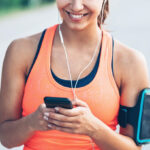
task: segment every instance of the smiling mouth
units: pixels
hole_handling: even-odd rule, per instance
[[[70,17],[73,19],[77,20],[81,19],[89,14],[90,13],[80,14],[75,14],[65,10],[65,11],[69,16]]]

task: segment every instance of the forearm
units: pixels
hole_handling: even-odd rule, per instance
[[[30,122],[32,114],[30,115],[29,115],[18,120],[14,121],[7,121],[1,124],[0,127],[0,139],[2,144],[6,147],[10,148],[21,145],[29,139],[34,133],[34,132],[30,125]]]
[[[103,127],[101,126],[98,127],[93,133],[91,137],[96,144],[103,150],[141,150],[141,147],[137,146],[133,140],[131,138],[117,133],[108,127],[109,126],[104,125]]]

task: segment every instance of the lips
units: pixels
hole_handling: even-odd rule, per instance
[[[89,14],[87,13],[80,14],[78,13],[72,13],[66,10],[65,10],[68,14],[77,15],[82,15],[85,16]]]
[[[73,13],[65,10],[65,11],[69,16],[71,19],[76,20],[81,20],[83,17],[88,15],[88,13],[80,14],[82,13],[78,14],[80,13]]]

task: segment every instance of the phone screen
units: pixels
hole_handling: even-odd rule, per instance
[[[150,95],[145,95],[144,102],[143,111],[142,115],[141,128],[141,134],[140,135],[141,139],[149,139],[150,137]]]

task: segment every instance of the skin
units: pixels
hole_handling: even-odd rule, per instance
[[[79,99],[73,101],[73,105],[78,106],[70,110],[60,108],[50,109],[46,108],[44,104],[40,105],[35,112],[25,117],[22,117],[21,112],[22,112],[21,107],[23,92],[25,85],[25,77],[28,73],[36,52],[37,47],[41,34],[41,33],[13,41],[8,48],[5,56],[2,75],[2,82],[0,94],[0,139],[2,144],[7,147],[10,148],[23,144],[30,138],[31,138],[35,131],[41,131],[52,130],[54,129],[70,133],[87,135],[91,137],[94,142],[103,150],[138,150],[142,149],[136,145],[133,140],[133,128],[129,125],[125,128],[120,128],[120,134],[113,131],[100,120],[95,117],[91,112],[87,104]],[[88,0],[63,0],[57,0],[57,5],[63,19],[63,23],[61,27],[66,47],[67,47],[71,71],[73,79],[77,79],[78,74],[91,59],[96,44],[101,38],[101,31],[97,25],[97,17],[101,8],[102,1],[98,0],[93,0],[92,3]],[[150,83],[149,82],[147,65],[144,56],[139,52],[126,46],[115,39],[114,56],[114,69],[115,81],[121,96],[121,104],[127,106],[134,106],[139,92],[144,88],[149,87]],[[52,69],[57,76],[63,79],[69,79],[66,64],[64,51],[60,43],[60,40],[58,34],[58,30],[56,30],[52,51],[52,57],[51,64]],[[82,23],[73,23],[65,16],[64,9],[76,13],[89,13],[90,15],[85,18]],[[82,74],[80,78],[87,76],[91,72],[96,61],[96,56],[90,67]],[[84,59],[75,62],[74,60],[81,57]],[[134,73],[136,68],[136,74]]]

